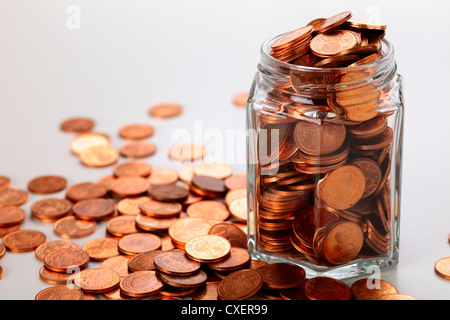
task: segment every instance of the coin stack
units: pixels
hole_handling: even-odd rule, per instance
[[[391,180],[392,145],[394,141],[393,118],[395,111],[390,105],[391,86],[378,82],[372,78],[377,71],[374,64],[382,60],[384,55],[382,39],[385,35],[386,25],[353,19],[351,12],[344,12],[332,17],[313,20],[308,25],[282,35],[269,44],[269,54],[277,61],[272,64],[280,69],[280,74],[290,69],[289,78],[278,77],[278,82],[268,77],[271,87],[264,102],[254,110],[258,132],[258,169],[259,174],[257,190],[257,239],[259,248],[277,255],[307,259],[315,264],[330,266],[346,264],[359,257],[367,258],[387,254],[392,247],[391,237],[393,216],[391,206]]]

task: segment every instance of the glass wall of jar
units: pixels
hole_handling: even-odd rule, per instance
[[[402,78],[397,73],[393,46],[383,38],[380,54],[376,59],[353,64],[349,67],[331,68],[308,67],[279,61],[270,55],[270,45],[276,38],[267,40],[262,46],[260,62],[251,89],[247,106],[248,148],[248,225],[249,249],[253,257],[268,262],[288,262],[302,266],[310,276],[330,276],[336,278],[344,278],[374,271],[371,266],[382,268],[398,264],[403,115]]]

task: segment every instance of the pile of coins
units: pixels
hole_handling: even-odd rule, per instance
[[[258,248],[271,254],[301,259],[307,259],[317,265],[328,266],[343,265],[356,259],[388,255],[393,248],[392,225],[395,218],[391,205],[392,179],[390,178],[394,137],[394,128],[390,116],[395,115],[395,110],[388,101],[393,89],[389,83],[379,83],[370,79],[376,71],[370,64],[383,58],[383,39],[387,25],[371,23],[351,18],[351,12],[345,12],[326,19],[317,19],[305,26],[280,36],[269,44],[270,55],[279,62],[272,62],[274,68],[279,67],[279,82],[272,82],[272,77],[267,80],[272,89],[267,92],[267,98],[254,107],[255,127],[258,131],[258,142],[255,147],[258,161],[255,171],[259,175],[254,193],[256,200],[256,239]],[[306,70],[297,70],[296,66],[310,67]]]

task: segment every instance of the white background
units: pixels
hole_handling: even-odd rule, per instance
[[[83,166],[70,152],[69,145],[73,136],[59,130],[60,121],[73,116],[88,116],[96,120],[96,130],[110,134],[113,146],[118,148],[124,141],[117,136],[119,127],[134,122],[149,123],[155,127],[155,135],[148,140],[157,145],[157,154],[147,160],[154,167],[182,168],[167,158],[169,147],[178,141],[172,134],[180,128],[191,134],[201,126],[200,138],[207,139],[215,134],[229,130],[236,132],[245,128],[245,111],[230,102],[234,93],[249,89],[258,63],[260,45],[265,39],[304,25],[314,18],[327,17],[351,9],[355,18],[368,19],[378,18],[388,25],[387,38],[394,44],[398,71],[405,79],[405,120],[402,207],[401,216],[400,262],[398,266],[382,272],[382,278],[391,282],[403,293],[408,293],[420,299],[450,299],[450,282],[435,275],[433,268],[437,259],[450,255],[448,236],[450,232],[449,189],[450,174],[447,166],[450,161],[449,126],[450,50],[448,2],[432,0],[424,1],[243,1],[171,0],[167,1],[59,0],[0,0],[0,174],[10,177],[15,188],[26,188],[28,181],[40,175],[58,174],[67,178],[69,185],[86,181],[94,181],[111,173],[113,168],[91,169]],[[48,286],[37,276],[42,263],[34,257],[34,253],[7,253],[0,261],[5,276],[0,281],[0,299],[33,299],[38,292]],[[184,114],[176,119],[156,121],[147,114],[149,104],[162,100],[179,101],[184,107]],[[31,217],[29,210],[32,203],[46,197],[31,194],[28,203],[23,206],[28,215],[22,229],[37,229],[43,231],[49,240],[60,239],[52,232],[52,224],[37,221]],[[232,145],[223,150],[230,154],[236,172],[245,172],[245,150]],[[71,4],[80,10],[80,29],[70,29]],[[75,241],[81,245],[90,239],[104,236],[104,223],[95,234]],[[203,141],[211,147],[214,141]],[[51,196],[62,197],[63,192]]]

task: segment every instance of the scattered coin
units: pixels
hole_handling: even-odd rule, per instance
[[[170,118],[177,116],[181,114],[183,109],[181,105],[179,103],[173,102],[161,102],[153,104],[149,107],[149,114],[154,117],[157,118],[161,119]]]
[[[229,255],[231,250],[231,246],[228,240],[220,236],[208,234],[209,235],[199,236],[194,238],[188,241],[185,245],[185,252],[187,256],[194,260],[201,262],[215,262],[221,260],[225,258]]]
[[[81,183],[73,185],[67,189],[66,194],[66,198],[73,202],[76,202],[87,199],[100,198],[104,198],[107,194],[107,189],[103,184],[97,183],[85,182],[87,183]]]
[[[122,293],[128,296],[135,297],[143,297],[150,296],[157,293],[162,289],[164,285],[157,276],[155,271],[138,271],[132,273],[126,277],[121,280],[120,285],[120,289]]]
[[[122,177],[115,180],[111,183],[111,192],[115,197],[120,198],[124,198],[132,196],[138,196],[143,194],[147,192],[149,188],[150,184],[149,184],[148,180],[142,177]]]
[[[155,154],[156,150],[156,146],[152,143],[148,142],[144,140],[131,140],[123,144],[119,149],[120,154],[125,157],[130,159],[139,158],[144,158],[149,157]]]
[[[180,251],[166,251],[157,255],[154,259],[154,264],[157,270],[163,273],[175,275],[184,276],[192,275],[196,273],[200,270],[201,266],[199,262],[193,260],[186,256],[184,252]]]
[[[71,118],[63,121],[60,126],[61,130],[71,133],[77,133],[90,131],[95,125],[95,124],[94,120],[87,118]]]
[[[119,201],[117,207],[119,214],[124,215],[130,215],[135,216],[140,214],[141,213],[140,206],[141,203],[151,200],[151,198],[147,196],[144,196],[140,197],[131,197],[125,198]]]
[[[131,272],[142,271],[146,271],[155,270],[156,268],[154,262],[157,256],[163,252],[159,250],[153,250],[155,251],[150,251],[138,254],[131,257],[128,261],[128,268]]]
[[[92,167],[104,167],[109,166],[117,162],[119,155],[118,151],[114,148],[110,146],[104,145],[100,145],[96,146],[92,146],[82,151],[79,155],[81,162],[87,166]]]
[[[80,155],[84,151],[89,148],[95,146],[110,146],[110,140],[108,136],[104,134],[100,133],[81,133],[74,137],[70,145],[71,151],[76,155]]]
[[[9,178],[4,176],[0,176],[0,191],[5,189],[9,189],[11,186],[11,182]]]
[[[90,255],[91,260],[98,261],[103,261],[111,257],[119,255],[120,253],[118,249],[118,240],[111,238],[99,238],[93,239],[87,242],[82,246],[82,250],[86,251]]]
[[[178,217],[182,210],[182,205],[178,202],[164,202],[153,200],[147,200],[149,201],[142,202],[139,206],[140,212],[145,215],[150,217],[161,218],[169,218]]]
[[[244,91],[238,93],[233,96],[233,102],[236,106],[241,107],[245,107],[247,103],[249,93],[248,91]]]
[[[0,207],[3,206],[19,206],[27,202],[28,200],[28,194],[25,190],[13,188],[11,189],[10,188],[6,189],[0,190]]]
[[[124,139],[132,140],[136,140],[143,139],[151,137],[154,133],[154,129],[152,126],[145,124],[131,124],[129,125],[123,126],[119,131],[119,135]]]
[[[72,204],[69,200],[63,199],[51,198],[43,199],[33,203],[31,207],[31,212],[32,216],[40,220],[45,221],[55,221],[71,214]]]
[[[434,269],[435,270],[436,274],[445,279],[446,279],[450,280],[450,257],[440,258],[435,264]]]
[[[98,224],[94,221],[80,220],[73,216],[69,216],[60,219],[55,222],[53,227],[55,234],[61,237],[66,238],[79,238],[88,236],[95,232]]]
[[[3,241],[3,245],[9,250],[15,252],[22,252],[33,251],[40,245],[46,241],[46,236],[42,232],[35,230],[18,230],[10,233],[4,236]]]
[[[184,187],[176,185],[154,185],[149,188],[148,192],[151,197],[155,200],[165,202],[181,202],[185,201],[188,197],[189,193],[188,189]]]
[[[240,228],[234,224],[225,222],[216,224],[209,229],[209,234],[212,234],[224,237],[229,241],[232,247],[238,247],[242,248],[247,249],[247,236],[245,232]]]
[[[220,202],[212,200],[203,200],[192,204],[187,208],[186,212],[189,217],[195,217],[202,218],[208,220],[212,220],[223,221],[227,220],[230,214],[228,210],[226,205]]]
[[[153,251],[161,249],[162,243],[160,237],[154,234],[148,233],[133,233],[135,234],[130,234],[123,237],[118,241],[118,248],[121,253],[128,255],[134,255],[139,254],[144,252]]]
[[[375,280],[371,279],[367,279],[363,278],[352,283],[351,290],[354,299],[359,300],[376,300],[382,296],[390,294],[398,294],[398,290],[390,283],[384,280],[378,279]]]
[[[154,168],[149,179],[148,179],[151,185],[160,185],[173,184],[177,182],[178,180],[178,175],[176,171],[168,168]]]
[[[61,248],[51,251],[44,256],[44,264],[46,268],[52,271],[57,272],[65,272],[69,270],[74,268],[81,269],[85,268],[88,264],[90,259],[88,253],[81,249],[77,248],[69,247]]]
[[[65,178],[58,176],[43,176],[32,179],[28,184],[28,190],[34,193],[45,194],[55,193],[61,191],[65,189],[67,185],[67,181]]]
[[[116,178],[123,177],[149,177],[152,172],[152,167],[148,163],[141,161],[135,160],[137,161],[131,161],[122,163],[115,165],[113,169],[113,173]]]
[[[119,216],[110,219],[106,226],[106,230],[108,234],[117,237],[122,237],[126,235],[141,232],[137,229],[135,220],[136,220],[135,216],[129,215]]]
[[[352,296],[352,293],[350,289],[346,284],[339,280],[327,277],[317,277],[306,280],[305,285],[305,296],[310,300],[350,300]]]
[[[19,224],[23,222],[25,219],[26,215],[25,211],[20,208],[15,206],[8,205],[6,206],[0,206],[0,227],[6,227]]]
[[[264,284],[263,286],[268,289],[285,289],[295,287],[301,284],[305,279],[306,273],[304,269],[298,266],[292,264],[286,263],[271,263],[273,264],[268,264],[257,269],[260,274]]]
[[[93,294],[97,294],[113,290],[117,286],[119,285],[120,280],[120,276],[114,271],[109,269],[103,268],[91,268],[82,270],[75,276],[74,281],[75,285],[80,288],[84,292]]]
[[[173,275],[164,273],[158,274],[161,281],[173,287],[182,288],[196,288],[206,283],[207,279],[207,274],[202,270],[192,275],[184,276]]]
[[[207,283],[199,288],[199,289],[192,293],[192,300],[218,300],[218,291],[219,283],[221,282],[207,282]]]
[[[115,212],[115,203],[110,199],[99,198],[95,199],[90,199],[82,200],[76,203],[72,208],[73,212],[78,219],[87,220],[102,220],[112,216]]]
[[[117,256],[111,257],[107,259],[102,262],[100,267],[109,269],[115,271],[120,277],[122,279],[128,275],[129,275],[128,263],[130,259],[130,256],[123,255],[119,255]]]
[[[201,159],[205,156],[206,151],[204,145],[195,144],[183,143],[181,144],[177,144],[170,148],[169,153],[170,158],[176,161],[184,163],[185,162],[192,162],[196,160]]]

